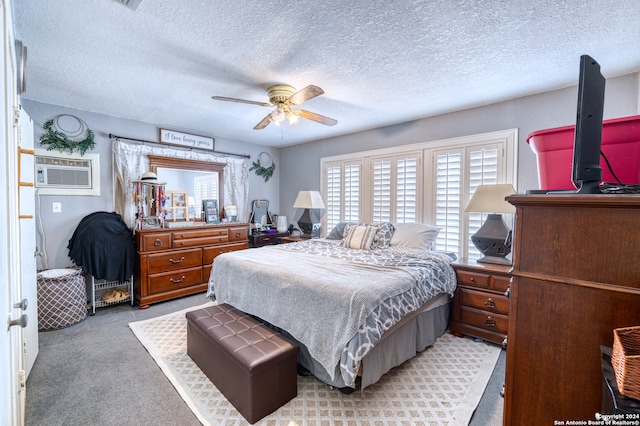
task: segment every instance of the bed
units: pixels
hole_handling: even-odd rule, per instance
[[[453,257],[432,250],[437,230],[427,225],[411,224],[367,224],[345,223],[339,225],[325,238],[221,254],[215,259],[209,281],[208,296],[222,303],[227,303],[262,320],[300,343],[299,364],[323,382],[346,391],[355,389],[358,383],[362,389],[375,382],[385,373],[428,347],[448,328],[451,297],[455,289],[455,273],[449,264]]]

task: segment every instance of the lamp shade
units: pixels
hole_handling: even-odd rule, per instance
[[[505,197],[517,193],[511,184],[496,184],[494,185],[479,185],[476,189],[464,212],[512,213],[515,213],[515,207],[506,201]]]
[[[321,209],[325,208],[321,195],[318,191],[299,191],[293,207],[295,208],[316,209]]]

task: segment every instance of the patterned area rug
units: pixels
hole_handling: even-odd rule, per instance
[[[343,425],[467,425],[484,391],[500,353],[500,347],[466,338],[459,338],[446,333],[437,340],[434,345],[388,373],[377,383],[350,395],[345,395],[312,377],[298,377],[298,396],[282,407],[257,423],[263,425],[301,426],[338,424]],[[205,376],[186,353],[186,325],[185,312],[201,308],[194,307],[183,311],[129,324],[131,329],[160,367],[193,412],[204,425],[247,425],[248,423]]]

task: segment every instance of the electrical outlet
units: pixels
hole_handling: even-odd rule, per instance
[[[52,205],[52,212],[55,213],[59,213],[62,211],[61,207],[61,203],[59,202],[53,202]]]

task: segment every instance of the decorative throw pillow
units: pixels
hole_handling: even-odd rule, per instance
[[[383,222],[375,225],[378,229],[375,236],[373,246],[375,248],[379,248],[383,249],[389,247],[393,235],[395,230],[394,225],[389,222]]]
[[[350,222],[341,222],[336,225],[326,237],[326,239],[335,240],[342,240],[344,236],[345,227]]]
[[[430,250],[434,250],[435,246],[435,241],[440,230],[434,226],[416,223],[396,223],[394,226],[395,229],[391,241],[390,245],[395,246]]]
[[[368,225],[346,224],[342,246],[348,248],[366,250],[371,250],[374,239],[378,228],[377,226]]]

